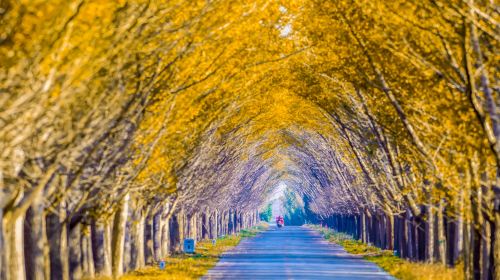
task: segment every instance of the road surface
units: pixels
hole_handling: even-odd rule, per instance
[[[268,230],[253,238],[244,240],[232,250],[224,254],[219,262],[203,279],[329,279],[394,279],[375,264],[365,261],[360,257],[346,253],[340,246],[327,242],[316,232],[306,227],[294,226],[288,226],[283,229],[279,229],[273,225]]]

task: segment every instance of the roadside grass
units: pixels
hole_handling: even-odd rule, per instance
[[[173,255],[165,259],[166,263],[165,269],[160,270],[158,264],[135,271],[129,273],[119,278],[122,280],[132,280],[139,279],[143,280],[186,279],[198,279],[207,273],[219,261],[221,254],[239,244],[243,238],[254,237],[260,232],[266,229],[268,225],[263,223],[250,229],[241,230],[238,235],[230,235],[219,238],[214,246],[210,240],[205,240],[196,243],[196,253],[191,255],[185,254],[179,254]]]
[[[330,242],[335,243],[343,247],[349,253],[356,255],[361,255],[365,259],[378,265],[390,274],[399,279],[404,280],[459,280],[464,279],[463,270],[461,265],[451,268],[441,264],[432,264],[417,262],[412,262],[405,260],[393,255],[393,252],[368,245],[352,238],[352,236],[341,232],[336,232],[331,229],[315,225],[307,225],[311,228],[322,234],[322,236]]]

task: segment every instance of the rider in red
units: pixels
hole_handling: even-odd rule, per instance
[[[284,218],[281,216],[277,216],[276,219],[276,223],[278,227],[280,227],[284,226]]]

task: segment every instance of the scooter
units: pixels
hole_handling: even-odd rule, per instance
[[[284,227],[284,220],[282,219],[278,219],[276,222],[278,228]]]

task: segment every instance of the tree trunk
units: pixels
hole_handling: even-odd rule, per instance
[[[61,205],[60,214],[58,215],[52,214],[47,217],[47,235],[49,238],[49,245],[50,267],[51,279],[56,279],[69,280],[69,259],[68,238],[67,225],[65,221],[65,210]]]
[[[167,258],[169,254],[170,234],[169,219],[168,215],[163,215],[161,219],[161,237],[162,235],[161,244],[161,259]],[[166,212],[168,211],[163,211]]]
[[[92,242],[94,257],[95,266],[95,270],[97,275],[107,277],[111,277],[112,273],[111,264],[111,223],[107,220],[102,221],[95,221],[92,225]]]
[[[494,229],[492,233],[494,234],[493,242],[492,246],[493,250],[493,279],[500,279],[500,208],[500,202],[498,198],[497,199],[495,208],[494,217]]]
[[[446,265],[446,240],[444,218],[445,205],[444,201],[440,200],[437,215],[437,220],[438,218],[437,225],[438,243],[439,261],[444,265]]]
[[[386,234],[387,238],[387,249],[392,251],[393,249],[394,251],[394,242],[395,240],[394,235],[395,230],[394,223],[394,214],[393,216],[390,212],[387,216]]]
[[[84,276],[92,279],[95,278],[95,272],[93,252],[92,244],[91,227],[90,225],[82,225],[81,243],[82,259],[82,271]]]
[[[197,220],[196,213],[192,213],[188,218],[188,229],[187,237],[196,240],[197,236]]]
[[[184,238],[184,210],[181,209],[176,215],[172,216],[170,228],[171,235],[170,237],[171,243],[171,247],[174,252],[182,252],[182,246]]]
[[[406,218],[405,216],[401,216],[400,221],[400,241],[399,239],[400,245],[400,256],[405,259],[409,258],[408,249],[408,245],[407,245],[409,241],[408,231]]]
[[[410,260],[414,260],[416,255],[414,247],[415,239],[414,241],[413,227],[413,223],[412,225],[413,218],[411,215],[410,211],[406,211],[406,217],[405,221],[407,232],[406,231],[407,236],[406,241],[407,239],[407,249],[408,257]]]
[[[135,270],[141,268],[145,266],[145,235],[145,216],[142,210],[138,209],[135,213],[136,215],[131,227],[131,261],[130,266],[131,270]]]
[[[70,279],[81,279],[83,275],[82,272],[82,264],[81,239],[82,225],[78,222],[74,227],[70,229],[70,232],[68,240],[69,249],[70,271]]]
[[[435,244],[434,240],[435,232],[434,233],[435,227],[434,229],[435,222],[434,217],[435,219],[435,215],[434,206],[430,205],[425,208],[427,208],[426,237],[426,253],[425,253],[427,260],[430,264],[434,262],[434,250]]]
[[[228,233],[229,235],[234,233],[235,225],[234,227],[233,211],[230,209],[229,208],[227,215],[226,223],[228,224]]]
[[[463,226],[464,226],[463,233],[463,247],[464,269],[464,279],[469,280],[469,279],[473,279],[473,266],[472,264],[473,260],[472,251],[472,234],[471,234],[473,230],[472,227],[471,223],[468,221],[464,221]]]
[[[202,239],[209,239],[210,237],[210,213],[208,209],[206,211],[202,213],[202,221],[203,225],[202,230]]]
[[[6,272],[7,274],[6,268],[7,252],[5,240],[4,221],[3,214],[3,210],[0,206],[0,248],[2,248],[2,250],[0,250],[0,279],[6,279],[7,277]]]
[[[6,272],[6,280],[21,280],[26,278],[25,270],[24,245],[24,215],[20,215],[16,217],[11,218],[13,219],[6,218],[2,221],[5,235],[5,241],[6,260],[5,264]]]
[[[218,236],[218,210],[215,210],[209,218],[210,222],[210,239],[216,239]]]
[[[158,212],[153,215],[153,220],[152,235],[154,255],[154,259],[157,263],[160,260],[161,256],[161,250],[162,230],[161,231],[162,224],[161,220],[162,218],[162,210],[161,208]]]
[[[154,215],[150,212],[152,211],[148,211],[148,214],[146,215],[145,224],[145,259],[146,265],[152,265],[154,261],[154,246],[153,241],[154,237],[153,230],[154,232],[153,226],[154,228]]]
[[[113,227],[112,246],[112,273],[115,278],[122,275],[124,270],[124,247],[125,237],[126,223],[128,215],[128,207],[130,195],[126,194],[121,204],[119,210],[115,214]]]
[[[361,215],[361,241],[365,243],[368,243],[368,235],[367,231],[368,231],[367,223],[366,214],[362,212]]]
[[[27,279],[41,280],[50,278],[50,270],[49,253],[48,242],[46,232],[46,223],[42,205],[39,203],[33,205],[27,212],[25,223],[25,247],[26,275]]]
[[[170,224],[170,247],[173,252],[179,252],[180,250],[180,245],[179,226],[179,218],[177,214],[173,215],[169,222]]]
[[[491,279],[490,270],[490,266],[491,266],[490,262],[491,238],[491,233],[490,222],[486,220],[485,221],[482,228],[481,250],[481,279],[487,280]]]

